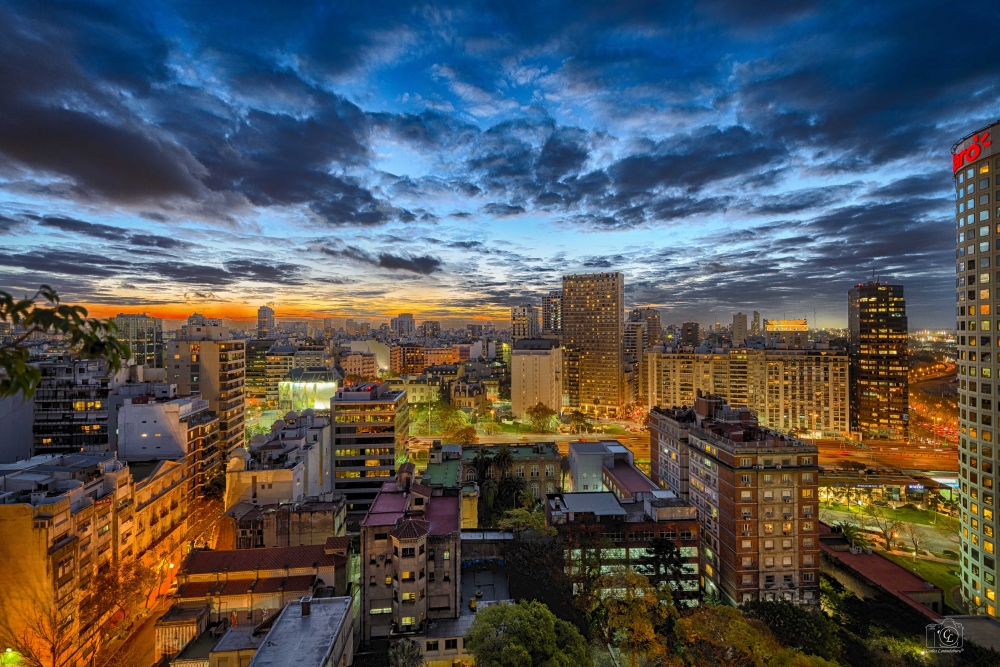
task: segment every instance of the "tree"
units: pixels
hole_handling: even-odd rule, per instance
[[[865,533],[860,525],[852,521],[843,520],[839,522],[835,525],[848,541],[851,547],[860,546],[868,546],[868,540]]]
[[[4,613],[0,615],[0,645],[17,654],[15,665],[27,667],[57,667],[67,660],[66,654],[82,639],[73,621],[72,609],[59,608],[52,599],[51,592],[43,590],[37,599],[19,603],[5,595],[0,600]]]
[[[508,444],[501,444],[493,458],[493,465],[500,478],[506,477],[513,468],[514,460],[513,455]]]
[[[571,471],[571,464],[568,456],[564,455],[560,457],[560,469],[561,479],[560,490],[566,490],[566,477]]]
[[[916,524],[909,522],[902,522],[900,525],[900,532],[910,541],[913,546],[914,552],[914,560],[916,559],[920,546],[923,541],[923,532]]]
[[[144,565],[138,557],[115,565],[109,564],[95,576],[88,588],[88,594],[81,608],[81,618],[86,626],[93,622],[104,622],[121,613],[121,620],[116,627],[125,628],[130,620],[142,614],[145,610],[145,605],[149,592],[157,583],[157,571]]]
[[[576,433],[591,432],[593,427],[591,422],[588,416],[578,410],[571,413],[570,418],[571,432]]]
[[[389,662],[390,667],[422,667],[424,664],[423,656],[420,645],[416,642],[410,639],[402,639],[391,647],[388,654]]]
[[[529,407],[525,411],[525,415],[528,419],[531,430],[535,432],[548,432],[552,430],[551,425],[552,418],[558,413],[541,402],[539,402],[534,405]]]
[[[625,566],[616,566],[612,572],[601,577],[597,584],[604,594],[600,602],[604,624],[603,633],[606,641],[619,647],[629,654],[631,667],[638,667],[640,657],[647,659],[654,656],[663,656],[666,652],[666,648],[657,630],[666,625],[668,620],[677,616],[677,612],[672,602],[668,587],[655,585],[646,577]]]
[[[684,647],[684,652],[690,664],[706,664],[727,667],[758,667],[780,652],[780,646],[766,631],[762,632],[750,624],[737,609],[724,605],[699,607],[677,621],[675,625],[675,635]]]
[[[480,485],[480,491],[487,507],[492,510],[498,495],[498,486],[496,482],[493,478],[487,477]]]
[[[591,663],[585,640],[573,625],[556,617],[544,604],[536,601],[522,602],[516,604],[506,603],[494,604],[479,612],[465,636],[465,648],[474,655],[479,667],[588,667]]]
[[[518,535],[525,531],[533,531],[540,535],[556,535],[556,529],[546,526],[544,514],[539,507],[533,510],[522,507],[506,510],[503,515],[496,523],[496,527],[502,530],[509,530]]]
[[[881,534],[886,545],[886,550],[891,550],[892,540],[896,535],[900,522],[891,516],[881,507],[869,501],[863,508],[864,516],[871,520]]]
[[[776,639],[786,647],[831,660],[839,660],[844,646],[839,637],[839,626],[822,611],[811,611],[786,600],[777,601],[755,601],[745,603],[740,607],[746,617],[763,622],[773,634]]]
[[[60,335],[69,351],[83,357],[105,359],[112,373],[119,371],[123,362],[132,355],[127,345],[114,337],[117,327],[113,321],[87,318],[88,311],[82,307],[61,304],[58,294],[48,285],[42,285],[32,297],[18,300],[8,293],[0,290],[0,322],[23,328],[23,332],[7,343],[0,343],[0,398],[20,393],[26,398],[33,396],[41,379],[41,371],[29,363],[29,350],[26,344],[35,334]]]
[[[478,444],[478,436],[476,430],[473,426],[466,426],[450,433],[449,438],[456,444],[467,445]]]
[[[650,540],[645,552],[645,556],[641,556],[637,561],[640,571],[654,582],[665,581],[676,581],[680,579],[684,561],[680,553],[680,549],[670,539],[657,537]]]
[[[515,507],[519,493],[526,487],[523,478],[514,476],[506,476],[500,482],[497,496],[502,506],[506,509],[511,509]]]

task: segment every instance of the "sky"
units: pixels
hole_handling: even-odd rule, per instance
[[[953,142],[1000,117],[1000,32],[991,29],[994,3],[726,0],[698,2],[294,2],[73,2],[0,3],[0,289],[25,294],[45,282],[98,317],[137,311],[175,320],[195,311],[220,318],[250,319],[262,303],[272,303],[279,317],[351,317],[383,321],[401,311],[451,324],[473,319],[506,320],[511,304],[539,302],[568,273],[623,271],[628,306],[655,305],[666,323],[730,321],[734,312],[759,310],[763,317],[804,317],[821,326],[845,326],[848,289],[875,274],[905,286],[911,328],[954,326],[954,218],[949,154]]]

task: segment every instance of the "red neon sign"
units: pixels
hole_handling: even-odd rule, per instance
[[[991,146],[990,133],[986,132],[979,134],[973,136],[973,143],[963,150],[953,154],[953,171],[957,171],[965,164],[974,161],[979,158],[984,147]]]

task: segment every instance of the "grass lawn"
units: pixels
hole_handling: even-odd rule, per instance
[[[888,516],[897,520],[922,525],[934,525],[946,532],[958,530],[958,522],[956,518],[940,514],[935,517],[933,512],[929,510],[913,509],[902,507],[893,511],[890,507],[882,507]],[[829,509],[835,511],[845,512],[849,511],[855,514],[859,514],[860,508],[854,504],[849,508],[842,504],[821,502],[820,509]]]
[[[628,431],[622,427],[616,424],[611,424],[604,427],[603,434],[610,435],[624,435],[628,434]]]
[[[931,582],[943,590],[947,594],[955,586],[960,585],[960,576],[956,573],[959,569],[959,565],[954,565],[918,559],[914,561],[913,557],[906,557],[880,552],[882,556],[894,562],[924,579]]]

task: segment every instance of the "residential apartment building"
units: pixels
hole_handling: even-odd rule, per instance
[[[386,384],[391,391],[405,391],[407,405],[422,405],[438,402],[441,398],[442,384],[440,380],[426,375],[406,375],[387,379]]]
[[[511,400],[513,417],[520,419],[524,417],[526,409],[540,403],[548,407],[558,415],[562,409],[562,378],[563,368],[562,349],[557,340],[533,338],[519,340],[514,343],[511,355]]]
[[[563,380],[569,408],[593,415],[613,417],[622,414],[625,404],[623,343],[624,323],[624,275],[617,273],[608,273],[568,275],[563,277],[562,303],[564,371]]]
[[[291,601],[283,608],[246,667],[284,667],[289,664],[298,667],[346,667],[353,664],[354,647],[353,598],[349,596],[335,597],[310,597]],[[221,660],[218,667],[229,667],[222,665]]]
[[[701,332],[699,323],[695,322],[686,322],[682,324],[680,336],[680,344],[684,346],[697,347],[701,344]]]
[[[16,463],[0,465],[0,533],[6,537],[0,541],[0,604],[6,616],[4,644],[22,653],[32,651],[47,655],[56,654],[57,664],[73,666],[89,665],[100,647],[102,627],[110,620],[111,610],[101,611],[93,581],[99,572],[139,558],[158,574],[157,587],[149,592],[152,599],[166,592],[174,575],[168,564],[176,561],[185,527],[187,509],[182,466],[166,462],[148,467],[139,483],[134,481],[129,467],[107,453],[44,455]]]
[[[409,637],[421,642],[429,622],[441,619],[458,619],[465,601],[461,595],[461,504],[458,495],[436,495],[427,487],[415,482],[413,463],[406,463],[396,472],[394,480],[384,482],[360,526],[361,597],[362,601],[361,616],[362,640]]]
[[[256,339],[269,339],[274,338],[277,332],[275,325],[275,311],[267,305],[259,307],[257,320],[256,335]]]
[[[216,474],[223,462],[223,452],[220,447],[219,417],[209,409],[209,401],[198,396],[162,399],[146,394],[125,399],[117,414],[117,452],[119,459],[126,462],[175,461],[184,468],[184,476],[188,485],[188,496],[192,499],[201,493],[206,483]]]
[[[538,310],[534,305],[528,304],[522,304],[511,308],[511,340],[515,343],[519,340],[524,338],[533,339],[538,337],[541,332],[538,317]]]
[[[747,316],[739,311],[733,318],[731,337],[733,347],[738,347],[744,344],[748,335]]]
[[[279,398],[279,384],[296,366],[296,355],[299,347],[292,345],[274,345],[268,351],[266,357],[265,397],[268,405],[277,406]]]
[[[416,327],[413,315],[409,313],[400,313],[396,318],[392,318],[390,322],[390,330],[397,338],[406,338],[415,336]]]
[[[333,424],[334,470],[333,490],[344,492],[346,498],[349,524],[353,528],[371,505],[384,482],[392,481],[396,457],[402,454],[409,427],[408,408],[405,390],[392,391],[383,383],[369,383],[348,386],[338,390],[330,405]]]
[[[851,366],[851,414],[852,430],[859,432],[862,438],[887,438],[904,441],[908,440],[908,329],[903,286],[874,282],[856,285],[849,292],[849,346]],[[959,356],[962,361],[970,356],[959,351]],[[977,294],[974,289],[970,291],[973,297]],[[983,311],[988,314],[988,306]]]
[[[267,359],[269,351],[277,343],[275,339],[255,339],[246,341],[245,395],[249,402],[267,401]]]
[[[664,470],[663,460],[687,461],[687,498],[698,508],[703,556],[703,590],[735,605],[748,601],[784,599],[810,607],[819,603],[818,484],[818,455],[816,446],[761,428],[747,410],[732,409],[718,396],[698,396],[692,410],[658,411],[656,433],[661,458],[660,471]],[[679,437],[686,429],[687,439]]]
[[[632,310],[629,317],[629,322],[646,322],[646,337],[644,343],[644,348],[650,348],[660,342],[662,334],[662,327],[660,311],[658,309],[650,307],[637,308]]]
[[[142,314],[129,314],[119,313],[114,319],[117,329],[116,337],[128,345],[131,352],[130,363],[155,368],[163,368],[163,359],[164,345],[162,327],[162,320]]]
[[[849,433],[849,360],[846,351],[817,343],[801,349],[719,348],[686,352],[664,345],[646,354],[644,380],[647,391],[644,401],[648,407],[681,407],[693,405],[698,392],[722,396],[730,405],[750,407],[762,426],[787,432],[802,431],[838,438]]]
[[[808,324],[806,319],[792,319],[788,320],[764,320],[764,330],[765,346],[771,348],[775,347],[798,348],[807,347],[809,343],[808,332]]]
[[[185,338],[170,341],[168,348],[167,381],[176,384],[180,395],[198,394],[209,402],[209,409],[219,417],[219,445],[223,456],[228,456],[236,448],[245,445],[244,415],[245,411],[244,387],[245,379],[245,341],[229,339],[228,329],[211,325],[189,325]]]
[[[424,350],[424,346],[413,343],[404,343],[390,348],[390,368],[392,372],[398,375],[402,375],[419,374],[426,367]]]
[[[625,401],[642,400],[644,390],[641,380],[643,376],[644,355],[648,338],[648,322],[644,320],[630,320],[625,323],[623,339],[623,350],[626,378],[629,385],[626,392],[630,398]]]
[[[552,290],[546,295],[542,297],[542,317],[541,328],[543,336],[554,336],[559,337],[562,333],[562,290]]]
[[[67,354],[40,362],[38,368],[42,376],[34,397],[33,452],[37,454],[88,451],[107,451],[109,437],[109,424],[108,397],[115,387],[127,377],[127,370],[112,376],[105,361],[93,359],[78,359]]]
[[[372,353],[352,352],[341,358],[341,363],[345,378],[352,380],[360,379],[367,380],[373,380],[377,379],[378,373],[378,368],[376,355]]]

